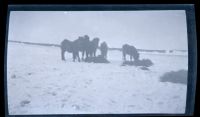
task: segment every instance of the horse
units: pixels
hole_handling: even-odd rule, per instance
[[[130,60],[131,62],[134,57],[134,61],[140,60],[139,59],[139,54],[136,48],[133,46],[126,44],[125,43],[122,47],[123,60],[126,61],[126,54],[130,55]]]
[[[107,57],[108,46],[107,46],[106,42],[102,42],[100,46],[101,54],[103,57],[104,58],[106,59]]]
[[[88,59],[89,55],[91,57],[96,57],[96,53],[98,46],[100,38],[99,40],[99,38],[95,38],[91,41],[90,41],[86,50],[86,55]]]
[[[80,62],[79,51],[77,47],[77,46],[79,42],[77,40],[73,41],[67,40],[69,39],[65,39],[61,42],[60,46],[61,50],[61,58],[64,62],[65,60],[65,52],[68,51],[66,52],[72,53],[73,57],[73,62],[75,62],[75,61],[78,57],[78,61]]]
[[[87,54],[85,58],[84,57],[85,53],[86,55],[87,48],[89,47],[90,39],[89,41],[89,36],[88,35],[84,35],[84,36],[81,37],[81,36],[76,40],[77,42],[77,48],[82,54],[82,60],[83,60],[88,57]]]

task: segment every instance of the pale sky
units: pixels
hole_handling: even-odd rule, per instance
[[[78,36],[82,36],[86,34],[92,39],[95,37],[100,37],[100,42],[106,41],[109,47],[114,47],[121,48],[123,44],[127,43],[134,46],[139,49],[180,49],[187,50],[187,34],[186,19],[186,15],[184,10],[159,10],[157,11],[12,11],[10,15],[9,31],[8,40],[26,41],[28,42],[47,43],[60,44],[61,41],[66,38],[70,40],[74,40],[78,38]]]

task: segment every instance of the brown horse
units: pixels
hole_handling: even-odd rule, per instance
[[[86,54],[88,58],[89,56],[92,57],[96,57],[96,52],[98,47],[99,41],[101,39],[97,38],[95,38],[91,41],[90,41],[87,47]]]
[[[123,60],[126,61],[126,56],[127,54],[130,55],[130,60],[131,62],[134,57],[134,61],[140,60],[139,59],[139,54],[136,48],[133,46],[126,44],[125,43],[122,47]]]
[[[70,41],[66,39],[64,39],[61,43],[60,47],[61,49],[61,59],[64,60],[65,60],[65,53],[66,51],[70,53],[72,53],[73,57],[73,58],[74,63],[77,58],[80,63],[79,51],[77,47],[77,46],[79,42],[77,40],[73,41]]]
[[[83,60],[88,57],[87,55],[86,54],[87,48],[89,47],[90,39],[89,41],[89,36],[87,35],[80,37],[77,39],[77,48],[82,54],[82,60]],[[85,55],[86,55],[86,57],[84,57]]]

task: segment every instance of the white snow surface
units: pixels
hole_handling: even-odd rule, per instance
[[[54,47],[45,47],[41,46],[12,43],[8,43],[7,60],[7,77],[8,99],[8,107],[10,115],[42,114],[121,114],[128,113],[132,114],[143,113],[161,113],[163,114],[168,113],[172,114],[185,113],[186,101],[187,85],[167,82],[160,82],[160,76],[167,72],[183,69],[187,70],[188,64],[188,60],[187,56],[177,56],[159,55],[140,53],[140,59],[146,58],[150,59],[155,64],[149,68],[149,71],[141,70],[140,67],[130,66],[121,66],[122,62],[122,55],[120,51],[108,51],[108,59],[111,63],[107,64],[97,63],[72,62],[72,56],[70,53],[66,53],[66,61],[61,61],[60,48]]]

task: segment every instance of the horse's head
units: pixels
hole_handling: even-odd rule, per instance
[[[99,41],[100,39],[96,37],[96,38],[93,39],[93,42],[98,43],[99,43]]]
[[[64,39],[61,43],[60,47],[61,45],[61,49],[65,50],[69,52],[71,51],[72,41],[68,40],[69,39]]]
[[[139,60],[139,54],[137,49],[135,49],[137,48],[133,46],[129,46],[132,54],[135,60]]]
[[[82,39],[84,37],[79,36],[78,39]]]
[[[64,39],[61,43],[62,45],[66,45],[72,41],[67,40],[69,39]]]
[[[88,35],[84,35],[84,38],[89,40],[89,36]]]
[[[126,50],[131,46],[127,44],[124,44],[122,47],[123,52],[124,51],[128,51]]]
[[[107,47],[107,45],[105,41],[101,43],[102,48],[103,47]]]

